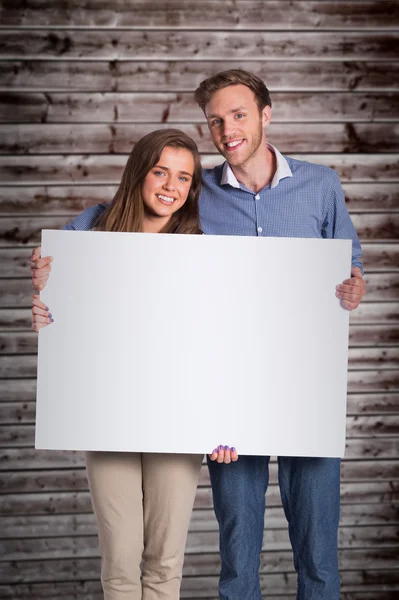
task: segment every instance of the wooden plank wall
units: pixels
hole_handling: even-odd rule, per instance
[[[197,140],[206,166],[219,163],[200,112],[191,95],[200,80],[223,69],[241,66],[262,75],[273,95],[274,119],[268,137],[286,154],[334,167],[343,181],[348,206],[363,244],[368,294],[360,308],[351,316],[347,452],[342,471],[342,515],[339,539],[343,600],[392,600],[399,597],[399,464],[398,449],[399,411],[398,343],[399,231],[399,5],[392,1],[357,1],[153,0],[149,1],[59,0],[3,0],[0,4],[0,375],[1,449],[0,595],[1,599],[101,599],[97,538],[81,456],[77,453],[37,452],[33,449],[37,335],[30,331],[30,286],[28,258],[44,227],[59,227],[90,204],[111,199],[132,144],[145,133],[161,126],[178,125]],[[203,467],[188,540],[182,598],[217,598],[218,536],[212,509],[207,468]],[[261,568],[264,597],[294,600],[296,581],[273,461]]]

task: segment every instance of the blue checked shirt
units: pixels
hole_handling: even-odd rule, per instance
[[[285,157],[274,147],[268,143],[268,147],[275,153],[277,166],[273,180],[256,194],[238,182],[227,162],[212,169],[204,169],[203,174],[203,182],[200,198],[200,217],[202,230],[205,234],[280,237],[352,239],[352,265],[362,268],[360,243],[345,205],[344,194],[337,174],[330,168]],[[63,229],[82,230],[90,230],[99,216],[109,204],[98,204],[84,211]]]

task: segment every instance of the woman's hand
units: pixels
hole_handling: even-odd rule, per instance
[[[30,260],[30,264],[32,277],[32,283],[35,290],[38,291],[43,290],[47,283],[51,268],[51,263],[53,258],[49,256],[41,258],[41,246],[37,246],[32,252]]]
[[[236,462],[238,459],[238,455],[236,449],[233,447],[229,448],[229,446],[220,445],[213,450],[212,454],[208,455],[211,461],[216,461],[219,463],[223,463],[228,464],[231,462]]]
[[[49,312],[49,308],[41,301],[39,295],[33,295],[32,305],[32,328],[36,333],[42,328],[52,323],[54,320],[51,313]]]

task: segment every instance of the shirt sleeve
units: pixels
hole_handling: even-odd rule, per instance
[[[102,213],[109,205],[107,204],[98,204],[89,208],[84,211],[70,222],[62,227],[63,230],[68,230],[89,231],[93,227],[95,223],[98,218]]]
[[[333,171],[332,183],[330,191],[326,217],[323,227],[323,237],[337,239],[352,239],[352,266],[357,266],[363,271],[362,250],[360,242],[350,216],[346,207],[344,194],[341,183],[337,174]]]

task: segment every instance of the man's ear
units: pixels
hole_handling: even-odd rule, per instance
[[[262,122],[264,127],[268,126],[270,124],[272,115],[272,111],[271,107],[267,105],[264,108],[262,111]]]

